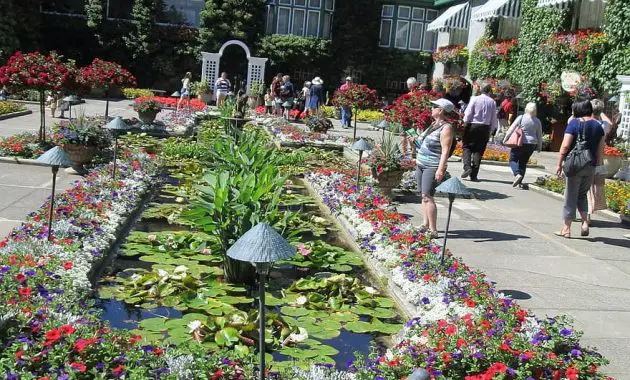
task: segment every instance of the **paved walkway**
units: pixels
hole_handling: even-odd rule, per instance
[[[561,228],[562,201],[532,191],[512,189],[511,184],[513,177],[508,167],[486,165],[481,168],[479,183],[463,182],[476,193],[476,199],[457,199],[454,204],[448,243],[448,247],[468,264],[486,273],[491,281],[495,281],[498,289],[512,295],[520,304],[540,317],[564,314],[574,317],[576,327],[585,332],[582,343],[594,346],[612,362],[605,369],[607,374],[618,379],[630,379],[630,313],[630,240],[622,236],[630,232],[629,227],[597,215],[592,223],[590,237],[566,239],[554,236],[553,232]],[[546,169],[528,169],[524,182],[533,182],[535,177],[553,172],[557,153],[543,152],[535,157]],[[400,211],[411,216],[413,224],[423,224],[419,197],[398,198]],[[438,224],[442,235],[445,227],[448,202],[447,198],[438,198]],[[357,135],[379,139],[381,131],[374,131],[368,124],[361,124]],[[459,176],[462,170],[461,162],[449,163],[449,173]],[[352,129],[341,130],[336,122],[333,133],[352,136]],[[579,222],[573,225],[573,236],[579,236]]]

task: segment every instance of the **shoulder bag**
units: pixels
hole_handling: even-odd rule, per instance
[[[582,120],[580,121],[577,139],[574,146],[565,158],[563,168],[566,177],[576,176],[575,175],[588,166],[592,164],[593,156],[591,152],[587,147],[587,143],[584,137],[584,132],[585,126]]]
[[[521,125],[522,125],[523,117],[522,115],[518,124],[511,133],[507,136],[507,140],[504,141],[504,146],[511,148],[515,148],[522,147],[523,143],[523,133]]]

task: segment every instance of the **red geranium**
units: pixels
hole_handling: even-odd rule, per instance
[[[46,340],[53,343],[61,339],[62,334],[61,333],[58,329],[51,329],[45,333]]]
[[[376,107],[378,100],[376,90],[371,89],[366,85],[350,83],[347,90],[337,90],[334,95],[332,101],[335,106],[344,107],[349,107],[355,109],[368,109]]]
[[[44,55],[39,52],[24,54],[18,51],[10,57],[5,66],[0,67],[0,85],[4,85],[15,88],[28,88],[40,91],[47,91],[51,90],[58,91],[68,87],[72,84],[76,71],[74,64],[71,62],[64,62],[61,56],[53,52],[49,55]]]
[[[88,66],[81,68],[77,80],[78,83],[89,88],[98,88],[107,89],[114,86],[130,86],[132,87],[136,85],[136,78],[127,70],[117,63],[103,60],[95,58],[92,63]]]

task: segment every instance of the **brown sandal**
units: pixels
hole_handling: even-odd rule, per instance
[[[562,231],[556,231],[555,233],[554,231],[554,235],[561,237],[563,237],[569,239],[571,238],[570,232],[566,233],[562,233]]]

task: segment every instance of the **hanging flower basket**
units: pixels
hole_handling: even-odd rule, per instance
[[[440,62],[445,64],[450,63],[463,63],[467,61],[469,53],[467,48],[463,45],[450,45],[437,48],[432,57],[434,62]]]

